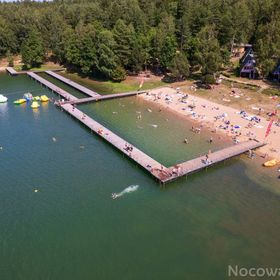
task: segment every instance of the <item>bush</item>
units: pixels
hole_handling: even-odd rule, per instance
[[[14,63],[13,56],[9,56],[8,59],[8,66],[10,67],[14,67]]]
[[[202,82],[206,84],[215,84],[216,82],[214,75],[210,74],[207,74],[202,77]]]
[[[113,70],[112,73],[112,80],[115,82],[120,82],[124,80],[125,80],[126,76],[126,72],[124,68],[120,66],[119,66]]]

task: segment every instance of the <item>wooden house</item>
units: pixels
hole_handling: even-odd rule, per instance
[[[280,60],[279,60],[277,65],[273,72],[272,71],[272,75],[271,75],[273,80],[276,80],[280,82]]]
[[[256,68],[256,62],[254,53],[252,47],[249,48],[248,47],[244,54],[240,60],[240,76],[243,77],[251,79],[255,79],[259,77],[258,72]]]

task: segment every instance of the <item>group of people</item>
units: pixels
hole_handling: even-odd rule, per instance
[[[192,126],[191,131],[195,133],[200,134],[202,126],[201,124],[199,127],[196,127]]]
[[[126,143],[125,144],[124,150],[131,153],[133,150],[133,146]]]

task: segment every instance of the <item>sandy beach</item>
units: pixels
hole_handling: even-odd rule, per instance
[[[197,122],[197,126],[193,127],[195,132],[200,133],[205,126],[209,127],[213,133],[213,141],[215,141],[215,137],[218,137],[219,131],[232,138],[233,142],[239,142],[251,139],[256,139],[260,141],[264,141],[268,144],[258,150],[262,153],[266,160],[274,158],[280,160],[280,125],[279,118],[274,117],[275,120],[271,128],[269,135],[265,138],[265,134],[270,121],[270,116],[259,116],[257,111],[255,115],[253,115],[241,110],[218,104],[203,98],[195,96],[187,92],[181,92],[180,90],[167,87],[151,90],[147,95],[143,95],[139,98],[143,98],[148,101],[158,104],[161,109],[168,109]]]

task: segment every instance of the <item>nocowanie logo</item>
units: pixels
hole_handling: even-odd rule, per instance
[[[234,266],[229,265],[228,268],[228,277],[247,277],[262,278],[267,279],[268,277],[273,278],[280,277],[280,268],[275,268],[261,267],[257,268],[251,267],[253,268],[240,267],[236,265]]]

